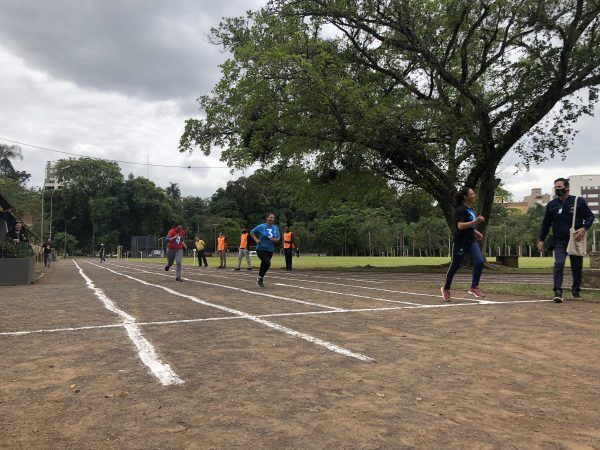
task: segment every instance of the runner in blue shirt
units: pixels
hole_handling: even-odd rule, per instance
[[[257,226],[251,230],[250,235],[257,244],[256,251],[257,255],[261,261],[259,273],[257,280],[258,287],[264,287],[263,279],[271,264],[271,259],[274,251],[275,243],[280,242],[280,232],[277,226],[274,225],[275,217],[275,213],[269,213],[266,217],[266,222]]]

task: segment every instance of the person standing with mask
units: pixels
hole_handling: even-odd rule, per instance
[[[455,202],[455,215],[456,231],[454,237],[453,253],[451,263],[446,276],[445,285],[441,288],[442,298],[447,302],[451,302],[451,284],[454,276],[459,269],[466,254],[470,254],[473,269],[471,286],[468,293],[479,299],[485,298],[485,294],[479,289],[479,283],[482,272],[484,260],[479,244],[475,241],[483,239],[483,234],[476,229],[477,225],[484,221],[484,217],[475,213],[473,209],[476,196],[475,191],[468,186],[464,186],[458,191]]]
[[[261,261],[259,273],[257,280],[258,287],[264,287],[264,277],[270,267],[275,244],[280,241],[280,232],[277,226],[274,225],[275,217],[275,213],[269,213],[266,217],[266,222],[257,226],[251,230],[250,235],[257,244],[256,251],[257,255]]]
[[[554,181],[554,185],[556,197],[547,204],[537,247],[541,254],[544,249],[544,241],[551,227],[554,241],[554,259],[553,278],[554,302],[562,303],[564,299],[562,287],[565,263],[567,254],[567,248],[570,236],[570,230],[572,226],[576,197],[569,194],[569,179],[559,178]],[[583,239],[587,230],[592,226],[595,217],[582,197],[577,197],[574,238],[579,241]],[[569,255],[573,280],[571,291],[573,300],[582,299],[580,292],[582,279],[583,256]]]

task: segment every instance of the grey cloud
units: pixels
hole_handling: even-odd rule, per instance
[[[69,80],[83,87],[107,91],[115,91],[126,95],[156,100],[176,98],[185,100],[184,109],[191,109],[197,96],[209,92],[220,76],[217,66],[227,57],[207,41],[206,36],[211,27],[218,25],[220,18],[241,15],[248,9],[260,7],[261,1],[230,0],[226,2],[137,0],[131,1],[108,0],[98,1],[58,0],[48,1],[20,0],[0,0],[0,35],[4,46],[27,61],[30,67],[46,71],[55,78]]]

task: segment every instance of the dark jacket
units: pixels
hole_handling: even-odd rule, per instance
[[[26,236],[23,232],[23,230],[22,230],[18,232],[14,229],[8,233],[10,239],[21,242],[28,242],[28,240]]]
[[[572,225],[575,196],[569,195],[563,203],[559,198],[553,199],[547,204],[539,238],[542,242],[546,238],[551,226],[554,239],[560,239],[569,240],[569,231]],[[576,218],[575,223],[575,229],[579,229],[583,226],[586,230],[590,228],[594,221],[595,217],[582,197],[578,197]]]

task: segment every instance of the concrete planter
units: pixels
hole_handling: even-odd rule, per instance
[[[34,264],[34,256],[26,258],[0,258],[0,285],[27,285],[32,283],[35,277]]]

